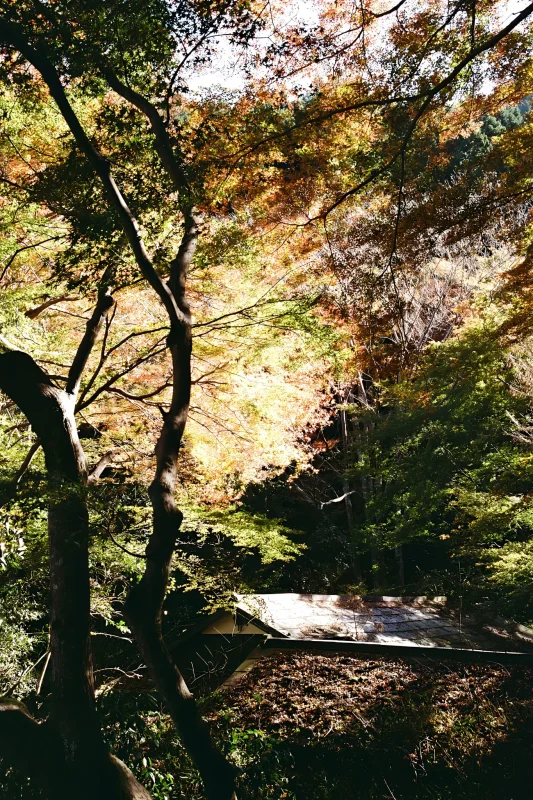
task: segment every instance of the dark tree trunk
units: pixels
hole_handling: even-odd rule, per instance
[[[32,47],[21,25],[5,22],[0,32],[4,41],[17,49],[40,73],[78,145],[100,180],[110,205],[117,215],[141,273],[156,293],[167,311],[171,331],[168,342],[173,361],[173,395],[170,410],[163,413],[164,425],[156,447],[157,468],[150,490],[153,508],[153,531],[147,549],[146,569],[142,579],[132,590],[125,609],[125,614],[158,688],[165,700],[186,748],[200,773],[210,800],[230,800],[234,795],[234,772],[217,747],[199,713],[193,698],[164,645],[161,633],[161,610],[168,583],[171,559],[182,516],[176,507],[174,497],[179,449],[188,413],[191,385],[190,359],[191,353],[191,319],[185,292],[188,269],[195,250],[198,233],[198,221],[193,208],[192,193],[185,174],[174,155],[171,141],[157,109],[144,98],[118,81],[113,86],[148,117],[155,139],[157,152],[182,201],[185,229],[177,255],[170,265],[170,279],[165,282],[151,260],[143,240],[139,224],[114,180],[110,163],[99,153],[86,133],[69,101],[57,71],[42,46]],[[76,516],[75,506],[64,509],[66,514]],[[78,386],[69,376],[68,386]],[[87,341],[90,333],[88,324]]]
[[[0,752],[4,760],[17,769],[26,777],[30,777],[52,800],[63,800],[63,798],[88,798],[111,797],[115,800],[150,800],[150,794],[135,778],[132,772],[119,760],[113,756],[109,757],[106,766],[109,776],[108,793],[100,794],[91,787],[87,792],[81,775],[78,781],[73,781],[69,768],[65,762],[64,753],[59,736],[52,723],[38,723],[32,718],[23,704],[13,699],[0,698]]]
[[[51,776],[45,782],[52,793],[79,798],[107,798],[112,799],[150,796],[134,779],[129,794],[124,794],[127,780],[117,762],[111,759],[102,737],[94,701],[90,644],[90,603],[88,553],[88,516],[85,495],[87,473],[85,456],[78,438],[74,417],[74,397],[58,389],[30,356],[22,352],[9,352],[0,356],[0,387],[16,404],[28,419],[43,448],[48,476],[49,507],[48,520],[50,571],[50,644],[52,675],[52,713],[45,730],[22,711],[15,715],[13,706],[5,705],[2,719],[15,722],[14,731],[26,731],[29,738],[25,744],[23,736],[19,736],[19,745],[29,747],[32,739],[40,735],[47,754],[45,767],[54,765]],[[36,757],[31,750],[26,753],[29,760]],[[139,788],[136,795],[132,793],[134,784]]]
[[[348,544],[352,565],[352,569],[354,580],[360,583],[362,580],[362,573],[359,554],[357,551],[357,544],[355,538],[355,529],[353,508],[351,498],[351,488],[350,483],[344,472],[343,474],[343,490],[349,540]],[[340,414],[340,419],[344,456],[344,470],[347,470],[349,463],[349,449],[350,445],[347,413],[345,409],[341,407]]]
[[[192,345],[190,311],[185,299],[185,276],[196,242],[196,220],[191,213],[179,253],[174,263],[175,270],[172,288],[183,318],[172,326],[168,342],[172,354],[173,372],[173,393],[170,410],[164,413],[163,425],[156,447],[156,472],[149,491],[153,510],[153,530],[146,551],[146,567],[141,581],[132,588],[124,608],[124,615],[161,694],[187,751],[200,774],[209,800],[230,800],[235,797],[235,771],[220,752],[199,712],[194,699],[164,643],[161,630],[162,608],[168,583],[171,562],[182,518],[174,498],[177,475],[177,460],[189,409],[191,385],[191,353]]]
[[[403,549],[402,545],[397,545],[394,549],[395,558],[398,572],[398,580],[400,588],[403,590],[405,583],[405,571],[404,562]]]

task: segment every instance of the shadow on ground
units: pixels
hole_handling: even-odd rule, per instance
[[[531,746],[533,735],[533,673],[522,668],[508,670],[499,666],[450,667],[443,664],[428,665],[395,661],[364,661],[341,655],[282,654],[261,663],[227,701],[226,711],[214,713],[223,739],[233,735],[230,751],[243,770],[239,798],[293,798],[297,800],[333,800],[393,798],[397,800],[490,800],[526,800],[532,797],[533,769]]]

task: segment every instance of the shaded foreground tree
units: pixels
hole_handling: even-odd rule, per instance
[[[147,793],[124,765],[109,756],[102,737],[94,703],[89,632],[88,515],[84,494],[87,477],[87,464],[78,436],[74,416],[75,400],[83,368],[103,319],[113,301],[109,294],[102,294],[72,365],[66,390],[60,390],[27,353],[14,350],[0,356],[0,386],[28,418],[43,447],[49,480],[49,554],[51,590],[50,595],[50,645],[53,676],[53,711],[49,722],[39,725],[30,718],[23,706],[12,701],[3,702],[0,718],[0,740],[3,752],[12,755],[13,762],[38,779],[52,794],[112,797],[149,797]]]
[[[143,2],[112,5],[112,19],[92,8],[90,3],[51,4],[3,2],[0,20],[0,38],[4,51],[3,70],[34,98],[46,85],[75,141],[75,157],[81,153],[99,182],[103,213],[111,218],[109,238],[127,245],[135,270],[150,286],[166,310],[170,332],[166,340],[172,363],[172,397],[169,406],[161,409],[163,421],[156,449],[156,468],[150,491],[154,522],[143,577],[131,590],[123,613],[185,746],[199,772],[209,800],[229,800],[235,794],[234,771],[220,753],[164,643],[161,632],[161,614],[182,515],[174,500],[178,456],[189,409],[191,385],[191,313],[186,293],[187,275],[194,255],[201,222],[199,206],[208,207],[205,163],[188,159],[188,149],[201,138],[197,129],[193,143],[180,137],[180,117],[171,110],[178,90],[184,90],[183,65],[199,66],[209,57],[209,38],[228,34],[234,44],[246,47],[261,24],[261,17],[245,3],[150,4],[151,19]],[[28,758],[37,777],[52,795],[62,792],[82,797],[147,797],[127,768],[108,755],[95,712],[89,638],[88,518],[86,501],[87,465],[75,426],[76,401],[83,370],[100,329],[113,303],[112,293],[116,284],[116,263],[102,271],[99,263],[90,276],[98,290],[98,301],[70,369],[64,391],[25,353],[2,343],[7,352],[0,356],[0,387],[26,416],[43,446],[49,481],[50,615],[53,712],[49,721],[38,727],[19,705],[5,701],[0,716],[0,738],[13,761],[28,771]],[[182,238],[176,253],[162,259],[151,256],[133,208],[117,185],[111,164],[66,93],[73,87],[87,93],[113,90],[126,103],[127,114],[140,115],[150,132],[153,161],[157,161],[164,198],[173,198],[182,222]],[[477,45],[473,40],[455,68],[428,88],[400,97],[394,81],[387,97],[381,85],[377,94],[356,101],[355,110],[419,101],[395,154],[387,156],[356,187],[343,190],[335,201],[324,205],[327,214],[402,161],[415,127],[439,92],[445,91],[476,57],[497,45],[533,11],[531,4],[514,21]],[[248,154],[268,152],[271,142],[282,140],[290,152],[293,127],[282,126],[274,135],[244,146]],[[349,112],[348,107],[337,107],[309,117],[309,127]],[[44,757],[36,760],[25,750],[28,739],[37,741],[42,731]],[[183,60],[175,52],[180,30],[190,45]],[[309,50],[309,41],[295,39],[295,47]],[[282,174],[288,163],[279,161],[277,169]],[[364,35],[364,14],[359,26]],[[359,69],[357,57],[351,69]]]
[[[83,797],[140,797],[149,795],[126,769],[108,755],[97,719],[93,694],[89,634],[88,514],[83,494],[87,479],[87,466],[74,421],[75,402],[84,367],[105,316],[113,302],[108,290],[108,274],[104,274],[98,303],[72,365],[65,391],[60,391],[27,353],[12,351],[1,356],[0,387],[23,411],[41,442],[45,455],[51,495],[49,513],[50,569],[51,590],[50,643],[53,683],[54,712],[49,724],[58,735],[58,758],[45,761],[45,783]],[[158,152],[177,192],[183,195],[184,234],[178,251],[171,264],[168,282],[161,279],[148,254],[135,218],[111,175],[110,165],[93,146],[67,98],[56,70],[44,51],[30,46],[20,25],[4,21],[1,33],[40,73],[80,148],[100,179],[111,208],[117,215],[140,270],[167,309],[170,331],[167,341],[173,363],[173,393],[169,411],[163,411],[163,424],[156,448],[156,473],[150,489],[153,512],[153,531],[146,553],[146,569],[140,582],[132,589],[123,612],[187,750],[200,773],[209,798],[231,798],[234,793],[234,772],[217,748],[180,673],[162,640],[161,613],[169,576],[169,569],[182,516],[175,503],[176,464],[189,407],[191,383],[191,317],[185,294],[185,280],[197,241],[198,219],[186,177],[172,151],[171,144],[157,111],[153,120]],[[6,703],[7,721],[15,716],[21,732],[29,726],[24,710]],[[4,738],[13,738],[9,725]],[[18,744],[25,749],[23,734]]]

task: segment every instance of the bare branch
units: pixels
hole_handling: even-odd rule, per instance
[[[62,296],[51,298],[47,300],[38,306],[25,312],[25,316],[31,319],[37,318],[43,311],[59,302],[68,302],[77,300],[78,298],[74,296],[62,295]]]
[[[16,474],[14,481],[15,486],[18,486],[24,475],[30,466],[36,454],[40,448],[41,443],[38,438],[31,446],[19,469]]]
[[[127,554],[133,557],[143,560],[147,560],[147,555],[144,553],[136,553],[130,550],[118,542],[114,537],[108,529],[107,533],[114,545]]]
[[[154,349],[161,342],[157,342],[154,346],[147,354],[125,368],[121,371],[110,378],[104,384],[94,391],[92,395],[87,399],[82,401],[77,405],[76,410],[78,412],[86,408],[90,405],[104,392],[109,390],[119,379],[150,359],[165,352],[167,345]]]
[[[155,147],[160,159],[176,190],[184,196],[185,231],[176,257],[172,260],[170,277],[168,285],[180,311],[184,316],[183,323],[190,324],[189,307],[185,299],[185,281],[195,251],[198,234],[199,216],[194,212],[191,190],[186,172],[176,155],[169,135],[163,119],[155,105],[142,95],[120,80],[112,70],[105,66],[102,71],[112,89],[133,105],[147,117],[155,139]]]
[[[246,155],[252,153],[266,144],[284,138],[294,131],[310,125],[322,123],[336,116],[363,109],[384,107],[401,103],[411,103],[424,98],[432,99],[444,89],[448,87],[463,70],[469,64],[480,55],[493,48],[522,22],[533,13],[533,3],[530,3],[506,26],[494,35],[470,50],[448,75],[432,88],[410,95],[397,95],[392,97],[378,98],[368,97],[355,103],[335,108],[314,117],[305,118],[280,132],[274,133],[254,143],[235,155],[236,159],[232,165],[231,170]],[[361,185],[345,195],[349,196],[357,192]],[[362,185],[366,185],[369,181],[365,180]],[[382,169],[377,172],[382,175]],[[424,110],[428,106],[424,103]]]
[[[34,669],[46,658],[49,653],[49,650],[46,650],[39,658],[36,662],[26,667],[20,676],[15,683],[11,685],[5,693],[6,695],[10,695],[16,688],[21,682],[28,673]]]
[[[406,0],[400,0],[392,7],[384,11],[380,12],[374,12],[368,9],[367,11],[373,18],[377,19],[391,14],[398,10],[402,6],[403,6]]]
[[[94,483],[99,479],[106,468],[112,464],[113,460],[113,451],[109,451],[101,457],[94,467],[89,471],[88,478],[88,484]]]
[[[351,490],[338,497],[332,499],[328,501],[322,502],[321,501],[320,506],[321,510],[325,506],[332,504],[341,502],[350,496],[354,494],[358,493],[357,490]]]
[[[51,656],[51,652],[49,649],[47,652],[47,657],[44,665],[37,685],[36,694],[39,695],[41,691],[46,673],[49,663]]]
[[[172,383],[168,381],[153,390],[144,394],[138,395],[132,394],[126,391],[116,387],[108,388],[108,391],[115,393],[127,399],[137,401],[142,401],[146,400],[155,396],[167,388],[172,388]]]
[[[81,341],[69,371],[65,392],[75,398],[78,393],[83,372],[95,343],[98,334],[103,324],[109,310],[113,305],[114,301],[111,295],[106,291],[99,294],[98,300],[92,315],[87,323],[85,333]]]
[[[129,334],[116,344],[109,348],[107,352],[105,357],[106,359],[115,351],[125,344],[125,343],[133,338],[163,331],[169,331],[168,326],[160,326],[160,327],[139,331],[133,332]]]
[[[100,350],[100,357],[97,365],[90,378],[84,387],[78,400],[78,405],[83,401],[91,389],[102,370],[109,353],[106,353],[106,347],[109,334],[110,328],[115,316],[117,307],[115,303],[111,315],[112,316],[106,315],[104,319],[105,325],[105,329]]]
[[[155,138],[155,144],[157,152],[164,167],[171,179],[176,189],[190,195],[190,188],[185,171],[175,155],[171,140],[163,120],[157,109],[149,100],[120,80],[116,74],[109,67],[103,67],[102,72],[112,89],[143,113],[148,119]]]
[[[22,246],[15,251],[10,257],[6,263],[0,275],[0,282],[3,280],[8,271],[10,267],[14,261],[17,255],[27,250],[39,247],[39,246],[51,241],[55,241],[59,240],[63,238],[62,236],[52,236],[42,241]],[[4,181],[12,185],[11,182],[7,181],[4,178]],[[21,186],[16,188],[22,188]]]

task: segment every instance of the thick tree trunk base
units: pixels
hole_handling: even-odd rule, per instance
[[[73,774],[63,755],[60,738],[48,722],[40,723],[33,719],[22,702],[9,698],[0,698],[0,753],[4,762],[26,777],[30,777],[45,793],[52,800],[91,798],[91,800],[151,800],[151,795],[137,780],[129,768],[114,756],[105,756],[105,763],[94,761],[92,773],[92,779],[88,781],[86,776]]]

